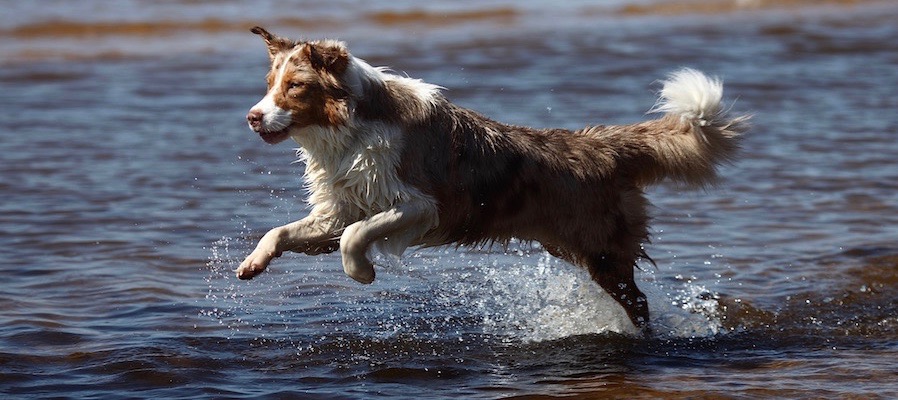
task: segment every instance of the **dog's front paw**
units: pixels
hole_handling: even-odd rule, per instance
[[[246,280],[251,279],[265,270],[273,258],[280,256],[280,254],[256,250],[248,256],[241,264],[236,271],[236,275],[239,279]]]

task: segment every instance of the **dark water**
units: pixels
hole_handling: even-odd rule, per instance
[[[483,3],[472,9],[449,2],[383,4],[276,2],[45,2],[4,2],[0,30],[1,151],[0,254],[5,259],[0,294],[0,392],[4,397],[141,398],[492,398],[527,395],[599,397],[767,397],[892,398],[898,396],[898,30],[898,7],[892,2],[812,5],[790,0],[788,7],[735,10],[733,6],[686,7],[669,2],[662,8],[623,3]],[[655,240],[647,248],[659,267],[645,266],[639,277],[653,312],[653,337],[633,337],[622,311],[589,281],[585,273],[524,245],[486,252],[476,249],[409,251],[400,264],[384,262],[375,284],[362,287],[343,275],[338,256],[287,255],[252,282],[237,281],[231,272],[265,229],[304,216],[301,170],[289,145],[267,146],[246,128],[243,115],[264,94],[265,52],[258,39],[244,31],[256,23],[288,35],[343,37],[356,55],[446,87],[452,100],[509,123],[567,127],[640,121],[654,102],[652,82],[684,64],[724,77],[734,110],[755,113],[742,160],[724,169],[721,187],[692,193],[665,186],[653,188]]]

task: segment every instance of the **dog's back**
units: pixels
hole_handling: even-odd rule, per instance
[[[662,118],[632,125],[591,127],[577,131],[558,129],[545,130],[502,124],[443,100],[434,107],[441,110],[406,128],[404,149],[399,172],[404,179],[435,198],[440,206],[440,241],[469,244],[517,238],[551,242],[554,232],[574,231],[588,243],[608,243],[608,235],[617,235],[619,222],[604,228],[600,220],[614,220],[616,215],[625,220],[641,219],[645,205],[641,192],[645,186],[667,179],[695,186],[702,186],[714,182],[717,165],[733,159],[737,150],[739,136],[746,128],[745,117],[728,118],[720,107],[721,85],[696,71],[685,69],[674,74],[665,82],[662,97],[655,109],[666,113]],[[645,238],[644,229],[637,229],[636,235]]]

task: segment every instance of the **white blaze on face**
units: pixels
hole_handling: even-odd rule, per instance
[[[262,100],[252,107],[251,111],[260,111],[263,115],[261,127],[262,131],[273,132],[279,131],[288,127],[291,121],[291,112],[277,106],[274,101],[276,88],[272,88]]]
[[[291,124],[291,111],[281,108],[276,104],[275,99],[283,89],[283,80],[291,58],[298,54],[301,48],[295,50],[287,55],[284,59],[280,67],[271,87],[264,98],[251,108],[250,112],[257,111],[261,112],[263,117],[261,126],[263,131],[272,132],[277,132],[285,129]]]

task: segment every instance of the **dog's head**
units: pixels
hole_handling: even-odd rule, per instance
[[[351,61],[351,56],[342,42],[328,40],[307,42],[290,40],[273,35],[261,27],[254,27],[251,31],[263,38],[268,48],[271,68],[266,77],[268,90],[264,98],[251,108],[246,118],[251,129],[259,134],[266,143],[275,144],[295,135],[302,135],[304,129],[312,126],[335,127],[345,124],[348,117],[347,104],[350,95],[344,82],[344,76]]]

